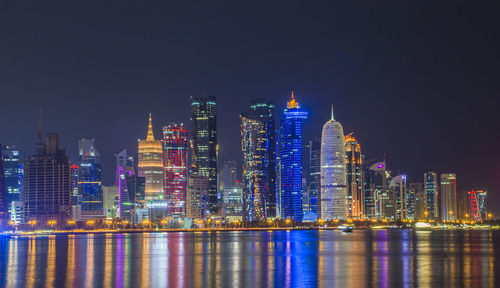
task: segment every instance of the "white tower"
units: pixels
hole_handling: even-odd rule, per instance
[[[348,214],[347,211],[347,179],[346,168],[344,135],[342,125],[334,119],[333,110],[332,105],[331,119],[325,123],[322,130],[321,149],[321,218],[325,220],[340,219],[346,219]]]

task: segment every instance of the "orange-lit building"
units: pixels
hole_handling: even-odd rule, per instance
[[[360,145],[352,135],[353,133],[345,136],[346,156],[347,185],[348,211],[349,217],[364,217],[363,173],[362,164],[362,157]]]
[[[161,140],[155,140],[153,132],[151,114],[149,116],[149,122],[146,140],[140,140],[138,143],[138,176],[145,178],[145,201],[163,198],[163,154]]]

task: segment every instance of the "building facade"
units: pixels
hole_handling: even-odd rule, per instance
[[[334,119],[332,107],[331,119],[325,123],[322,130],[321,147],[321,218],[325,220],[340,219],[346,219],[348,215],[347,206],[347,186],[346,157],[344,135],[342,125]]]
[[[453,221],[457,220],[457,202],[456,179],[456,175],[453,173],[446,173],[440,175],[440,184],[441,206],[441,219],[444,223],[444,221]]]
[[[20,160],[20,153],[15,145],[4,145],[1,150],[3,162],[3,168],[5,179],[5,185],[7,193],[7,203],[9,204],[14,201],[20,201],[22,177],[22,166]]]
[[[317,216],[321,215],[321,197],[320,193],[321,189],[321,142],[316,140],[310,140],[308,145],[309,163],[308,187],[309,211],[315,212]]]
[[[45,144],[41,143],[40,135],[36,154],[28,157],[23,163],[24,174],[23,181],[23,197],[26,221],[34,220],[43,224],[48,221],[53,220],[63,223],[71,218],[72,204],[72,173],[71,166],[64,150],[59,150],[59,139],[58,134],[47,134]]]
[[[438,193],[439,185],[438,174],[432,171],[424,173],[424,181],[426,196],[426,211],[427,218],[436,220],[440,219],[439,214],[439,210],[438,199],[439,195]]]
[[[363,158],[361,152],[360,144],[356,140],[351,132],[350,134],[345,136],[346,163],[347,183],[348,212],[348,217],[360,218],[365,217],[364,208],[364,196],[363,185],[364,181],[363,176]]]
[[[277,178],[276,164],[277,154],[276,127],[274,115],[275,113],[275,106],[272,101],[260,100],[253,100],[250,107],[252,114],[258,116],[265,124],[265,128],[267,141],[266,141],[265,166],[266,179],[265,212],[266,218],[275,218],[277,215],[277,207],[276,209],[277,201],[277,186],[276,182]]]
[[[151,113],[149,116],[149,121],[146,139],[138,141],[138,176],[146,178],[145,191],[145,200],[155,200],[163,197],[163,154],[161,140],[155,140],[153,131]]]
[[[186,202],[188,175],[188,152],[189,138],[188,133],[182,124],[171,123],[167,126],[163,127],[163,178],[165,198],[167,205],[166,215],[176,217],[184,217],[186,214]]]
[[[207,193],[204,198],[206,202],[206,210],[207,214],[214,215],[218,214],[218,187],[217,175],[218,177],[217,152],[218,147],[217,140],[217,122],[216,96],[209,96],[205,97],[191,97],[191,161],[190,174],[197,175],[207,178],[209,187]]]
[[[207,195],[209,187],[209,182],[208,178],[202,175],[190,174],[188,181],[188,193],[186,201],[186,207],[187,217],[192,218],[198,219],[206,217],[206,203],[205,198]]]
[[[280,126],[279,146],[280,176],[281,181],[280,186],[280,190],[281,197],[280,201],[281,217],[284,219],[290,219],[301,222],[303,216],[302,207],[302,129],[303,123],[308,117],[308,112],[301,108],[295,99],[292,91],[291,99],[287,104],[287,108],[283,110]]]
[[[82,139],[78,142],[80,162],[78,173],[78,193],[81,200],[81,216],[83,219],[99,217],[103,217],[103,206],[102,183],[102,171],[100,153],[94,148],[94,139]]]
[[[9,216],[9,204],[7,194],[7,190],[4,171],[3,162],[3,158],[2,147],[0,143],[0,228],[8,223],[10,217]]]
[[[266,155],[268,143],[267,134],[267,126],[265,121],[259,117],[240,114],[241,124],[241,143],[243,158],[243,173],[244,195],[243,199],[244,207],[244,220],[250,222],[266,221],[266,197],[267,193],[266,168]]]

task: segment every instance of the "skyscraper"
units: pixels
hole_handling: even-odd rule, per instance
[[[274,218],[278,215],[276,213],[277,197],[277,187],[276,180],[277,176],[276,167],[277,152],[276,139],[276,127],[274,115],[275,113],[275,106],[272,101],[260,100],[253,100],[250,107],[252,114],[261,118],[265,124],[265,130],[267,140],[265,156],[264,163],[265,161],[266,185],[265,206],[266,218]]]
[[[279,148],[281,187],[281,217],[285,219],[289,218],[300,222],[303,216],[301,196],[302,196],[302,124],[308,117],[308,112],[301,108],[295,99],[292,91],[291,100],[287,102],[287,108],[283,111],[280,125]]]
[[[438,178],[437,173],[433,172],[424,173],[424,182],[426,194],[426,207],[427,217],[430,219],[434,219],[436,220],[440,218],[438,212],[439,212],[438,205]]]
[[[224,162],[223,173],[223,179],[222,181],[223,185],[223,189],[237,187],[238,180],[237,171],[237,165],[236,160],[232,159],[228,159]]]
[[[191,155],[192,159],[190,172],[195,175],[199,175],[207,178],[208,182],[208,189],[206,197],[203,198],[206,203],[206,212],[211,215],[215,215],[218,209],[217,172],[217,147],[216,96],[208,96],[206,97],[191,97],[191,117],[190,119],[192,128],[191,133]]]
[[[344,135],[342,125],[334,119],[333,110],[332,106],[331,119],[325,123],[322,130],[321,151],[321,216],[324,220],[339,219],[346,219],[348,215],[347,206],[347,188],[346,159]]]
[[[470,219],[474,221],[479,222],[483,221],[485,219],[482,219],[479,207],[477,192],[474,190],[472,190],[468,192],[469,198],[469,207]]]
[[[2,147],[0,143],[0,228],[5,225],[8,221],[9,217],[9,204],[7,198],[7,192],[5,179],[4,168],[3,166]]]
[[[78,192],[81,198],[81,215],[83,219],[103,216],[102,178],[102,172],[100,154],[95,148],[93,139],[82,139],[78,141],[80,162],[78,180]]]
[[[480,215],[482,220],[488,220],[487,203],[487,191],[485,190],[476,190],[476,195],[477,203]]]
[[[244,206],[243,212],[244,212],[245,221],[253,222],[257,222],[266,220],[266,197],[267,193],[266,170],[266,152],[268,144],[267,133],[267,126],[265,121],[259,117],[240,114],[241,122],[241,142],[243,157],[243,172],[244,194],[243,200]]]
[[[347,178],[348,216],[357,218],[365,216],[364,210],[363,171],[362,155],[360,145],[352,135],[354,133],[351,133],[345,136]]]
[[[190,174],[188,181],[188,193],[186,201],[186,207],[187,217],[194,218],[204,218],[206,209],[205,205],[206,203],[205,198],[207,194],[209,187],[209,182],[207,177],[200,175],[194,174]]]
[[[9,204],[14,201],[20,201],[21,186],[22,176],[22,167],[20,164],[20,155],[19,151],[15,145],[5,145],[1,151],[3,160],[3,169],[5,178],[5,182],[7,193],[7,201]]]
[[[456,182],[456,175],[452,173],[448,173],[444,174],[441,174],[440,188],[441,202],[441,208],[442,218],[441,216],[442,221],[452,221],[456,220],[457,209]]]
[[[154,200],[163,196],[163,154],[161,140],[155,140],[153,131],[151,115],[150,113],[146,140],[140,140],[138,144],[138,176],[146,178],[145,191],[145,200]]]
[[[412,190],[415,195],[415,219],[425,219],[425,214],[426,196],[424,187],[424,183],[420,182],[409,183],[409,187],[408,191]]]
[[[315,212],[318,216],[321,215],[321,192],[320,194],[321,186],[320,187],[321,179],[321,142],[316,140],[310,140],[309,145],[309,169],[308,186],[309,210]]]
[[[393,215],[394,219],[398,219],[400,220],[407,219],[408,199],[407,198],[406,175],[397,175],[391,179],[389,186],[390,190],[390,194],[389,196],[392,203],[393,211]],[[409,200],[414,201],[414,196]],[[414,208],[414,204],[410,205]]]
[[[167,216],[184,217],[186,213],[187,177],[188,162],[187,161],[189,138],[188,133],[182,124],[171,123],[167,126],[163,127],[163,150],[164,188],[165,198],[167,202]]]
[[[41,143],[41,135],[39,132],[39,141],[37,145],[37,154],[28,157],[24,162],[23,193],[23,200],[25,207],[26,221],[35,220],[43,222],[50,220],[54,220],[63,222],[70,218],[72,205],[72,179],[71,166],[64,150],[59,149],[58,134],[47,134],[45,144]]]

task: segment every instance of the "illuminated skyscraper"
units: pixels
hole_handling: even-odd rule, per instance
[[[285,219],[289,218],[301,222],[303,214],[302,207],[302,124],[308,117],[308,112],[301,108],[295,99],[292,91],[291,100],[287,102],[287,108],[283,110],[280,126],[279,153],[280,162],[281,192],[281,217]]]
[[[308,185],[309,211],[315,212],[318,216],[321,215],[321,203],[320,199],[321,197],[320,193],[321,187],[320,188],[321,178],[321,142],[316,140],[311,140],[308,145],[309,151],[309,176]]]
[[[5,225],[7,224],[9,217],[9,204],[7,200],[7,192],[5,178],[3,163],[2,152],[2,147],[0,143],[0,228]]]
[[[325,123],[322,130],[321,151],[321,216],[324,220],[339,219],[346,219],[348,215],[347,206],[347,184],[346,161],[344,134],[342,125],[334,119],[332,107],[331,119]]]
[[[351,217],[355,217],[357,218],[365,216],[364,210],[363,175],[362,157],[360,145],[352,135],[354,133],[350,133],[349,135],[345,136],[346,158],[347,180],[348,214]]]
[[[95,148],[93,139],[81,139],[78,144],[80,161],[78,181],[78,193],[81,198],[81,214],[82,218],[91,218],[103,215],[102,180],[102,172],[100,154]]]
[[[447,173],[445,174],[441,174],[440,188],[441,202],[441,208],[442,218],[441,216],[442,221],[452,221],[457,220],[456,216],[457,212],[456,179],[456,175],[452,173]]]
[[[426,198],[424,186],[424,183],[420,182],[416,182],[418,183],[411,183],[410,182],[408,191],[412,190],[415,195],[415,219],[425,219],[425,212]]]
[[[424,174],[424,181],[426,196],[426,210],[428,219],[432,219],[439,220],[438,195],[438,177],[437,173],[433,172],[428,172]]]
[[[41,143],[41,134],[39,134],[39,143],[37,143],[37,154],[30,156],[24,161],[23,194],[22,198],[25,206],[26,221],[37,220],[43,223],[49,220],[55,220],[62,223],[69,219],[71,215],[72,205],[72,174],[71,166],[64,150],[59,149],[58,134],[47,134],[45,144]]]
[[[145,200],[152,200],[157,199],[163,196],[163,154],[161,141],[154,138],[151,115],[150,113],[146,140],[140,140],[138,144],[138,177],[145,177]]]
[[[186,211],[187,217],[194,218],[204,218],[206,209],[205,205],[206,203],[205,199],[209,186],[208,178],[207,177],[195,174],[190,174],[188,181],[188,193],[186,201]]]
[[[393,219],[398,219],[400,220],[407,219],[408,201],[409,200],[414,202],[414,195],[408,199],[407,196],[406,175],[399,175],[392,178],[389,185],[389,201],[392,202]],[[414,212],[414,204],[411,204],[413,210]]]
[[[487,191],[485,190],[476,190],[476,195],[477,203],[480,215],[482,220],[490,220],[488,219],[487,204]]]
[[[483,220],[480,212],[477,194],[476,190],[472,190],[468,192],[469,200],[469,215],[470,219],[477,222],[481,222]]]
[[[251,116],[240,114],[241,122],[241,141],[243,156],[243,172],[244,194],[243,200],[244,206],[243,212],[244,212],[245,221],[254,222],[262,221],[266,220],[266,197],[267,193],[266,180],[266,167],[267,133],[267,126],[265,121],[259,117]]]
[[[2,154],[5,179],[5,183],[7,192],[7,202],[10,203],[14,201],[20,201],[21,186],[22,178],[22,167],[20,164],[20,155],[19,151],[15,145],[4,145],[1,152]]]
[[[265,210],[266,218],[274,218],[277,216],[276,211],[277,200],[276,167],[277,150],[276,143],[276,127],[274,115],[275,111],[275,106],[271,101],[259,100],[253,100],[250,109],[252,110],[253,114],[261,118],[265,125],[266,136],[267,140],[265,156],[266,189],[265,202]]]
[[[218,208],[217,169],[217,147],[216,96],[208,96],[206,97],[191,97],[191,117],[190,119],[192,128],[191,133],[191,155],[192,159],[191,164],[190,171],[192,175],[199,175],[208,179],[208,191],[204,198],[206,202],[206,210],[207,214],[216,215]]]
[[[167,202],[167,215],[179,217],[184,217],[186,213],[187,177],[187,173],[188,165],[187,160],[189,140],[188,132],[187,131],[182,124],[171,123],[167,126],[163,127],[163,150],[164,188],[165,198]]]

